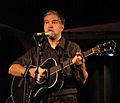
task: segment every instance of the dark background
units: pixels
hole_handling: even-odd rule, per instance
[[[69,28],[81,27],[85,26],[89,26],[99,24],[108,23],[112,23],[120,21],[120,16],[119,9],[120,9],[119,5],[118,0],[89,0],[91,1],[85,0],[68,0],[70,1],[64,0],[22,0],[2,0],[4,1],[0,1],[0,23],[6,24],[10,26],[14,27],[23,31],[32,32],[38,31],[42,31],[43,26],[42,23],[43,19],[43,15],[47,10],[52,9],[60,11],[64,16],[66,19],[66,29]]]
[[[46,11],[50,9],[54,9],[62,12],[66,20],[65,30],[67,33],[66,38],[74,41],[80,45],[83,51],[85,51],[93,47],[98,44],[106,42],[110,40],[114,40],[117,45],[114,54],[115,56],[111,57],[107,56],[108,52],[102,53],[101,56],[93,54],[86,59],[88,69],[89,77],[85,85],[81,87],[78,94],[78,98],[81,103],[115,103],[115,101],[119,101],[120,83],[120,65],[119,61],[120,53],[119,55],[120,49],[119,51],[120,45],[120,24],[119,26],[120,18],[120,14],[119,12],[120,8],[119,4],[117,0],[93,0],[89,1],[85,0],[58,0],[60,1],[54,0],[50,0],[52,1],[46,0],[4,0],[0,2],[0,58],[0,96],[0,103],[5,103],[6,100],[10,93],[12,78],[7,72],[9,67],[13,61],[23,54],[30,48],[35,44],[34,40],[32,36],[34,32],[43,32],[43,15]],[[113,24],[111,25],[106,27],[106,24]],[[79,28],[75,30],[75,31],[71,28]],[[96,26],[99,25],[99,27]]]

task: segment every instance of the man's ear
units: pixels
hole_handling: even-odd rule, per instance
[[[61,26],[62,32],[64,29],[64,25]]]

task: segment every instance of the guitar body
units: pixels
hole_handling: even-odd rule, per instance
[[[29,103],[26,96],[28,92],[28,96],[30,94],[29,86],[31,86],[29,84],[30,83],[30,79],[28,78],[26,80],[24,79],[23,83],[22,84],[20,87],[18,86],[22,78],[19,77],[15,77],[13,78],[12,85],[11,85],[11,95],[12,95],[12,101],[13,103]],[[28,88],[27,88],[28,85]],[[26,93],[24,94],[24,93]],[[26,82],[25,81],[26,81]]]
[[[47,78],[45,81],[45,82],[42,83],[34,82],[34,79],[30,77],[29,78],[25,78],[21,86],[19,88],[19,84],[21,80],[22,79],[24,78],[18,77],[14,77],[12,81],[11,89],[12,101],[14,103],[42,103],[42,102],[49,93],[49,91],[52,89],[53,90],[57,88],[56,84],[58,83],[58,72],[55,73],[48,77]],[[52,58],[50,58],[48,59],[42,63],[43,64],[39,66],[42,68],[43,68],[47,69],[50,73],[50,67],[52,67],[57,66],[57,65],[56,61]],[[32,84],[35,83],[35,85]],[[34,86],[34,90],[33,88]]]

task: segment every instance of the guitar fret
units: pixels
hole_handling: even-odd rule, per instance
[[[88,50],[85,52],[83,52],[85,58],[86,57],[87,57],[95,52],[92,51],[94,51],[93,48],[89,50]]]
[[[72,62],[72,58],[69,59],[64,62],[63,63],[63,69],[73,64]]]
[[[54,73],[59,71],[63,69],[68,67],[69,66],[73,64],[72,62],[72,58],[67,59],[69,60],[64,61],[61,65],[52,67],[51,69],[50,67],[50,75],[54,74]]]

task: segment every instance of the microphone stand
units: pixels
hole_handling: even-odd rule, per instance
[[[20,82],[19,82],[18,87],[20,88],[22,85],[24,81],[24,85],[23,85],[24,87],[23,87],[23,103],[30,103],[26,101],[26,85],[27,85],[27,82],[26,82],[27,77],[29,77],[31,75],[29,74],[29,70],[32,63],[32,61],[30,57],[30,61],[29,64],[27,65],[26,69],[23,75],[23,77],[21,78]],[[29,95],[28,96],[29,97]],[[28,99],[30,99],[28,98]],[[29,101],[29,100],[28,101]]]
[[[37,68],[35,72],[35,77],[33,83],[34,81],[33,86],[33,91],[34,93],[36,81],[37,80],[37,76],[39,72],[39,70],[38,70],[40,65],[40,61],[42,54],[42,42],[43,42],[45,37],[42,35],[41,35],[39,39],[40,40],[36,40],[35,36],[34,39],[35,39],[37,46],[37,61],[36,65],[37,63]],[[30,103],[35,103],[34,96],[34,94],[33,94],[31,100],[32,102]],[[37,39],[38,39],[38,38],[37,37]]]

